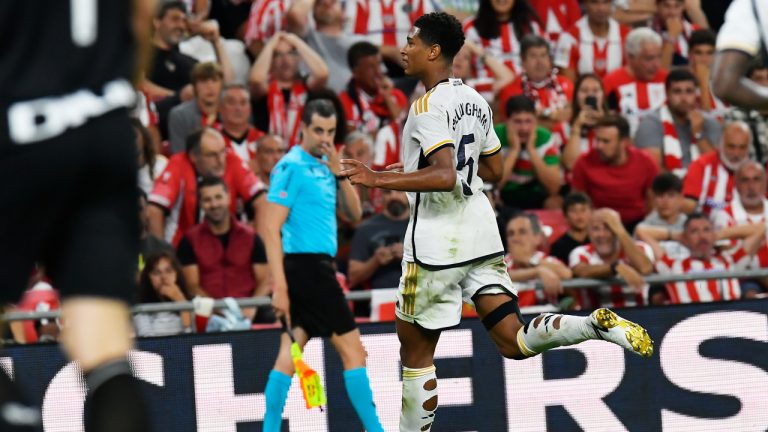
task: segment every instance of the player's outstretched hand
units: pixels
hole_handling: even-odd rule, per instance
[[[362,185],[368,187],[375,187],[376,173],[371,170],[363,163],[354,159],[342,159],[341,162],[343,168],[340,175],[348,177],[353,185]]]

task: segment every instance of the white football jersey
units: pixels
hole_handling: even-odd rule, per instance
[[[404,243],[404,259],[426,267],[441,268],[454,267],[487,258],[503,255],[503,248],[492,205],[483,192],[483,181],[477,174],[480,158],[490,156],[500,151],[501,146],[493,128],[493,117],[491,109],[485,99],[476,91],[458,79],[451,79],[440,83],[411,105],[403,133],[402,148],[405,172],[412,172],[429,166],[428,157],[435,152],[447,146],[453,147],[457,173],[456,184],[452,192],[408,192],[411,209],[411,216]]]

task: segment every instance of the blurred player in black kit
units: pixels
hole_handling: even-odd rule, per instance
[[[138,62],[150,40],[149,31],[154,4],[143,0],[2,0],[0,8],[0,120],[0,302],[17,301],[36,261],[44,263],[54,283],[64,296],[62,346],[70,358],[78,362],[86,377],[85,430],[118,432],[149,431],[149,425],[138,382],[133,378],[126,356],[131,345],[128,303],[134,298],[138,245],[135,139],[125,110],[134,104],[135,92],[131,80],[141,68]],[[0,431],[36,431],[35,416],[23,407],[6,374],[0,374]]]

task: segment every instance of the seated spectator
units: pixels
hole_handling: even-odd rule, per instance
[[[700,213],[693,213],[689,215],[680,238],[681,243],[690,250],[690,256],[685,258],[660,257],[655,266],[659,274],[681,274],[701,272],[740,270],[747,267],[760,246],[765,240],[765,224],[754,225],[750,228],[742,246],[735,251],[727,253],[717,253],[714,248],[716,235],[712,224],[706,216]],[[670,303],[674,304],[707,302],[740,299],[741,289],[738,279],[714,279],[712,280],[697,280],[668,283],[666,288]]]
[[[644,148],[665,171],[671,172],[683,178],[689,165],[700,156],[714,149],[720,138],[722,131],[718,122],[697,107],[697,82],[695,76],[688,69],[674,69],[668,75],[665,82],[667,104],[647,114],[641,122],[635,137],[635,145],[640,148]]]
[[[633,29],[626,37],[625,46],[626,66],[616,70],[605,76],[603,82],[609,105],[611,109],[626,117],[629,122],[633,136],[642,117],[649,112],[662,106],[666,101],[666,93],[664,87],[667,71],[661,68],[662,38],[648,27]]]
[[[684,15],[684,0],[656,0],[657,12],[652,24],[652,29],[661,35],[664,42],[662,52],[662,67],[666,69],[676,65],[684,65],[688,63],[689,46],[688,41],[693,31],[700,29],[686,19]]]
[[[716,43],[716,33],[708,29],[700,29],[692,32],[688,42],[689,46],[688,63],[688,68],[697,77],[700,100],[699,103],[701,110],[708,112],[714,117],[720,120],[730,111],[730,106],[715,96],[711,87],[711,71],[714,60],[715,47]]]
[[[596,207],[607,207],[618,211],[625,226],[631,231],[637,223],[641,221],[647,213],[648,194],[653,180],[660,171],[650,156],[632,146],[629,134],[629,124],[622,116],[610,115],[599,120],[595,125],[596,145],[594,149],[580,157],[575,163],[572,174],[572,189],[584,192],[590,197]]]
[[[257,129],[250,124],[251,110],[250,92],[246,86],[235,84],[224,86],[219,103],[219,110],[221,118],[219,129],[225,141],[226,148],[230,149],[254,170],[258,169],[255,162],[257,141],[264,135],[263,131]]]
[[[345,90],[339,93],[339,97],[344,107],[348,131],[356,130],[367,133],[375,137],[379,129],[391,125],[395,128],[395,133],[399,133],[399,122],[408,106],[408,99],[401,91],[394,87],[392,80],[384,75],[381,56],[377,47],[369,42],[361,41],[352,45],[347,54],[349,68],[352,73],[352,78],[347,84]]]
[[[499,112],[496,102],[496,95],[515,79],[515,73],[500,60],[492,56],[488,55],[488,50],[469,41],[465,41],[464,45],[454,58],[452,68],[453,76],[461,80],[467,85],[475,89],[489,104],[495,113]],[[489,68],[493,75],[489,76],[479,77],[473,62],[473,58],[479,58],[482,64]]]
[[[295,34],[279,32],[267,42],[251,68],[249,82],[254,100],[254,124],[259,129],[282,137],[290,147],[297,143],[301,113],[307,98],[307,92],[322,88],[328,80],[328,68],[323,59]],[[310,74],[306,77],[300,76],[300,60],[304,62]]]
[[[651,188],[653,192],[653,210],[638,226],[636,230],[642,227],[658,227],[667,229],[671,232],[681,232],[687,217],[682,211],[682,181],[672,173],[661,173],[653,181]],[[654,250],[655,257],[666,255],[676,259],[688,256],[688,250],[677,242],[670,238],[660,242],[659,244],[663,250]]]
[[[139,303],[186,302],[191,298],[187,289],[180,266],[174,255],[168,252],[160,252],[148,257],[146,264],[140,276],[140,284]],[[133,318],[137,336],[142,337],[172,335],[182,333],[190,329],[191,319],[188,312],[166,312],[142,313],[136,314]]]
[[[229,211],[231,197],[226,184],[221,178],[207,177],[200,182],[198,189],[200,207],[204,215],[204,221],[188,230],[180,242],[178,248],[178,254],[184,276],[187,281],[189,292],[197,296],[211,297],[217,299],[228,297],[240,298],[269,295],[270,291],[265,249],[261,240],[252,228],[234,219]],[[252,320],[255,314],[255,308],[244,308],[244,315]]]
[[[149,131],[146,127],[143,126],[139,120],[132,118],[131,123],[133,130],[136,135],[136,143],[138,150],[138,186],[146,194],[150,193],[156,178],[167,166],[168,160],[165,156],[156,153],[156,149]]]
[[[562,34],[582,17],[582,12],[578,0],[552,0],[550,1],[533,1],[532,5],[537,15],[540,19],[544,30],[543,34],[553,46],[557,44]]]
[[[761,111],[737,107],[733,107],[725,116],[725,122],[740,121],[745,122],[749,127],[753,135],[753,141],[750,147],[750,157],[755,160],[763,164],[768,164],[768,111]],[[763,65],[762,61],[754,61],[747,70],[746,77],[753,81],[760,86],[768,86],[768,66]]]
[[[223,138],[219,132],[211,128],[206,128],[187,137],[187,152],[172,156],[166,169],[157,180],[149,199],[148,215],[150,232],[176,245],[187,230],[200,222],[197,195],[198,183],[204,177],[222,177],[227,185],[230,195],[230,214],[235,215],[238,207],[238,198],[247,214],[251,209],[258,215],[257,199],[266,188],[245,164],[232,152],[227,150]]]
[[[624,47],[626,37],[630,30],[611,17],[613,6],[612,0],[584,0],[585,16],[577,21],[559,38],[556,50],[554,63],[570,80],[576,81],[577,77],[584,74],[593,74],[602,79],[609,73],[624,65]]]
[[[142,89],[147,93],[150,101],[156,100],[160,123],[160,130],[163,137],[168,137],[167,125],[168,115],[171,109],[182,101],[190,100],[193,96],[193,90],[190,81],[192,69],[198,61],[180,52],[178,46],[183,39],[187,31],[186,6],[182,1],[169,1],[163,3],[158,9],[157,14],[153,20],[153,57],[149,63],[151,66],[142,85]]]
[[[194,90],[194,99],[183,103],[173,108],[170,113],[168,128],[171,154],[183,153],[185,149],[185,143],[187,136],[203,127],[210,126],[217,126],[218,118],[219,101],[221,96],[223,83],[223,74],[221,69],[217,64],[208,62],[206,63],[199,63],[192,69],[192,83]]]
[[[353,289],[367,289],[394,288],[398,286],[401,273],[401,260],[403,252],[403,243],[409,219],[409,204],[405,192],[382,189],[381,193],[382,205],[382,211],[366,220],[359,225],[352,239],[348,271],[349,279],[349,286]],[[359,316],[369,316],[368,302],[357,302],[355,306],[355,313]]]
[[[493,57],[501,61],[517,75],[521,72],[521,57],[520,42],[526,34],[542,35],[543,31],[539,18],[528,0],[518,0],[511,2],[498,2],[490,0],[480,0],[476,16],[465,23],[464,28],[466,41],[485,48],[486,57]],[[475,69],[479,78],[493,77],[493,73],[483,62],[483,58],[475,57]],[[500,103],[506,103],[503,99]]]
[[[589,244],[588,232],[588,228],[592,213],[592,203],[588,196],[581,192],[572,192],[565,197],[562,210],[568,225],[568,230],[550,246],[550,255],[558,259],[563,263],[568,262],[571,251],[580,246]]]
[[[570,123],[565,129],[561,138],[565,145],[562,151],[562,163],[567,171],[572,171],[574,165],[579,156],[586,153],[595,148],[595,125],[598,120],[607,114],[608,109],[601,80],[595,74],[584,74],[576,81]]]
[[[499,97],[501,101],[506,101],[512,96],[523,95],[534,101],[538,120],[541,125],[551,131],[556,132],[563,129],[563,124],[570,116],[570,108],[573,95],[573,83],[567,78],[557,74],[557,70],[553,67],[550,46],[544,38],[534,35],[526,35],[521,41],[522,71],[514,82],[502,90]],[[508,111],[505,115],[509,115]]]
[[[506,122],[495,126],[495,131],[506,153],[504,161],[502,178],[499,182],[500,197],[506,207],[521,209],[559,208],[560,198],[558,194],[561,184],[561,176],[559,168],[559,153],[555,135],[537,124],[536,112],[534,101],[524,96],[514,96],[507,101],[506,108],[508,115]]]
[[[734,172],[742,165],[749,160],[749,148],[751,147],[752,137],[749,127],[744,122],[733,122],[725,125],[719,150],[705,154],[691,164],[683,184],[683,194],[685,198],[683,209],[685,213],[699,211],[709,215],[712,210],[724,208],[732,199],[734,190]]]
[[[268,187],[270,183],[270,175],[274,167],[280,159],[284,156],[287,151],[287,147],[283,139],[280,136],[265,134],[257,141],[255,157],[257,172],[259,179],[264,185]]]
[[[164,252],[175,254],[175,250],[169,243],[149,232],[149,222],[147,208],[148,208],[147,195],[139,188],[138,193],[139,214],[138,215],[140,224],[138,271],[141,272],[146,264],[146,259],[151,256]]]
[[[511,218],[506,226],[506,233],[507,253],[504,259],[508,273],[518,290],[518,304],[522,307],[550,303],[557,304],[559,295],[564,293],[561,281],[572,277],[572,271],[558,259],[538,250],[544,241],[541,225],[537,216],[533,214],[521,213]],[[536,283],[539,279],[543,286],[543,290],[536,290]]]
[[[653,270],[654,257],[651,247],[643,242],[635,241],[623,226],[618,213],[612,210],[603,208],[593,212],[589,225],[590,244],[578,247],[570,253],[569,264],[573,271],[574,277],[583,278],[606,279],[620,276],[628,285],[601,286],[595,289],[580,289],[579,304],[582,309],[590,310],[600,307],[618,307],[641,306],[647,302],[648,288],[642,276],[650,274]]]
[[[307,45],[320,55],[333,73],[329,74],[327,86],[337,93],[342,91],[347,85],[353,74],[348,65],[348,52],[353,44],[364,39],[364,35],[351,34],[344,31],[345,18],[341,0],[298,0],[291,3],[286,15],[286,24],[288,31],[296,34],[306,41]]]
[[[762,224],[768,223],[768,201],[766,197],[767,190],[765,170],[761,164],[753,161],[749,161],[742,165],[735,173],[735,186],[737,193],[734,198],[724,209],[714,211],[711,216],[715,231],[719,232],[735,226]],[[768,267],[768,245],[763,244],[756,253],[749,267],[756,269]],[[742,284],[742,290],[745,297],[753,298],[755,294],[765,292],[765,287],[758,281],[751,281],[747,284]],[[737,249],[742,243],[738,241],[732,241],[729,250]]]

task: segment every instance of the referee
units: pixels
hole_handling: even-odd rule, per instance
[[[308,102],[303,111],[301,121],[302,142],[291,149],[278,163],[271,173],[270,184],[261,230],[267,253],[269,268],[274,280],[272,304],[278,316],[285,316],[292,327],[297,341],[302,348],[312,336],[328,337],[340,356],[344,367],[344,380],[349,399],[367,431],[383,431],[376,413],[365,365],[366,354],[351,312],[335,276],[333,261],[337,251],[337,216],[348,222],[357,222],[361,216],[360,201],[351,183],[337,174],[341,171],[338,153],[333,144],[336,125],[336,113],[331,101],[319,99]],[[279,352],[273,369],[269,375],[265,391],[266,409],[263,430],[267,432],[278,432],[281,428],[282,414],[294,371],[290,350],[291,341],[287,334],[282,334]]]

